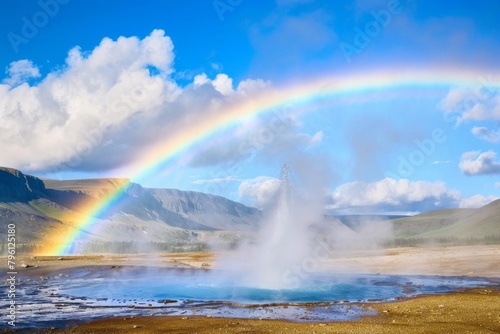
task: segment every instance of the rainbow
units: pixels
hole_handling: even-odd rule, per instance
[[[129,174],[134,181],[146,180],[175,162],[179,155],[217,133],[241,123],[253,116],[265,113],[288,104],[305,105],[320,100],[333,100],[347,96],[355,98],[371,93],[394,91],[422,89],[436,90],[445,95],[448,89],[459,86],[477,87],[483,83],[480,76],[477,72],[452,69],[453,70],[421,71],[398,71],[349,76],[341,76],[319,79],[283,88],[275,88],[251,97],[236,99],[231,103],[205,119],[196,122],[176,133],[172,133],[159,144],[146,152],[143,156],[138,158],[133,171]],[[123,185],[96,203],[90,204],[81,210],[82,214],[73,231],[57,244],[42,252],[48,255],[68,255],[76,253],[75,244],[85,238],[87,231],[101,220],[97,218],[121,201],[125,193]],[[52,236],[48,235],[45,239],[50,242]]]

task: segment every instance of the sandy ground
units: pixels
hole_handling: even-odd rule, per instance
[[[335,268],[349,272],[368,273],[397,274],[407,275],[418,274],[432,275],[463,276],[500,277],[500,245],[483,245],[479,246],[439,247],[417,248],[397,248],[375,251],[360,251],[345,253],[338,253],[322,261],[329,267]]]
[[[314,324],[298,323],[270,320],[252,320],[219,318],[185,317],[155,317],[115,318],[96,321],[73,328],[61,330],[49,329],[36,332],[51,333],[441,333],[500,333],[500,284],[498,288],[469,290],[460,293],[419,297],[391,303],[385,303],[366,306],[377,310],[379,315],[352,322]],[[347,253],[336,253],[326,258],[317,259],[322,268],[355,273],[412,274],[455,276],[470,276],[500,278],[500,245],[480,246],[411,248],[398,248],[374,251],[355,251]],[[231,257],[230,253],[216,254],[202,252],[150,255],[114,255],[47,257],[22,257],[17,259],[20,275],[46,275],[73,268],[85,268],[86,270],[113,271],[123,267],[152,267],[201,268],[209,269],[214,267],[216,256]],[[28,265],[28,268],[22,268],[21,263]]]
[[[214,265],[215,254],[206,252],[194,252],[192,253],[149,254],[139,254],[121,255],[113,254],[93,255],[71,256],[22,256],[17,258],[17,266],[27,265],[28,267],[21,272],[25,275],[42,275],[52,273],[66,269],[82,267],[87,267],[91,270],[107,270],[125,267],[151,267],[174,268],[204,268],[208,269]]]
[[[435,296],[425,296],[401,302],[378,304],[373,306],[381,315],[365,318],[356,322],[306,324],[271,320],[256,320],[217,318],[185,317],[155,317],[119,318],[97,321],[74,328],[54,331],[50,333],[80,333],[85,334],[116,333],[136,333],[140,334],[151,333],[362,333],[437,333],[441,334],[450,333],[500,333],[500,291],[489,289],[473,290],[459,294]]]
[[[500,245],[480,245],[474,246],[412,248],[398,248],[364,251],[336,252],[327,257],[318,258],[318,265],[321,269],[353,273],[366,273],[397,274],[408,275],[412,274],[453,276],[500,277]],[[192,253],[118,255],[114,254],[79,256],[40,256],[36,257],[30,256],[18,257],[17,263],[33,266],[24,270],[23,274],[42,274],[68,268],[83,267],[91,266],[96,268],[128,266],[139,267],[152,267],[201,268],[209,269],[214,267],[216,258],[232,257],[232,253],[225,253],[215,254],[207,252],[194,252]]]

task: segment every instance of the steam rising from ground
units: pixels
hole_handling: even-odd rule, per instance
[[[259,232],[256,242],[241,249],[251,261],[253,265],[250,272],[245,274],[246,285],[276,289],[284,287],[283,276],[288,270],[296,265],[304,258],[308,256],[313,236],[310,226],[321,219],[322,211],[315,198],[306,192],[299,192],[294,189],[294,184],[290,181],[291,173],[288,165],[283,165],[281,173],[279,193],[274,207],[268,213]]]
[[[305,159],[296,159],[290,166],[286,164],[282,167],[279,189],[272,204],[265,212],[260,228],[254,239],[242,244],[230,257],[219,262],[220,269],[231,269],[240,285],[268,289],[291,289],[306,284],[313,273],[320,270],[322,261],[340,251],[341,253],[356,249],[375,249],[392,234],[392,224],[384,221],[358,221],[353,229],[332,217],[328,219],[324,216],[325,201],[328,194],[328,188],[331,177],[328,166],[317,161]]]

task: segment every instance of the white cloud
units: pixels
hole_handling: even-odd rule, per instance
[[[240,181],[240,179],[234,176],[229,176],[221,178],[205,179],[198,180],[191,182],[194,184],[201,184],[199,185],[208,184],[214,184],[223,183]]]
[[[0,140],[1,164],[29,171],[53,171],[70,168],[78,170],[103,170],[124,167],[131,163],[149,147],[158,147],[170,133],[188,128],[194,123],[214,116],[224,111],[224,107],[247,98],[249,94],[257,94],[264,89],[270,89],[270,83],[258,79],[239,82],[236,89],[233,88],[233,80],[225,74],[219,74],[212,80],[204,74],[194,77],[193,84],[182,87],[177,85],[173,68],[174,48],[172,41],[162,30],[154,30],[150,35],[142,39],[135,37],[120,37],[116,40],[105,38],[92,51],[83,51],[76,47],[69,51],[64,68],[50,73],[34,85],[18,83],[40,75],[39,71],[30,61],[24,60],[13,62],[8,71],[9,75],[0,86]]]
[[[172,72],[173,46],[171,40],[162,31],[156,30],[142,40],[135,37],[128,38],[120,37],[116,42],[106,38],[87,56],[76,47],[69,52],[64,70],[50,73],[39,83],[33,86],[25,84],[15,87],[11,85],[0,85],[0,115],[2,163],[11,166],[31,170],[41,170],[64,163],[77,166],[85,156],[88,165],[114,165],[124,161],[127,153],[135,153],[130,142],[115,142],[122,135],[125,139],[130,129],[125,126],[130,120],[142,114],[155,114],[162,105],[175,101],[181,90],[167,76]],[[97,144],[108,154],[91,157]],[[148,67],[155,68],[159,75],[150,75]],[[129,132],[128,137],[134,137]]]
[[[421,212],[440,208],[457,206],[461,197],[458,191],[448,189],[443,182],[412,181],[405,179],[397,180],[390,178],[386,178],[379,181],[369,183],[358,181],[344,184],[336,188],[332,195],[332,203],[329,208],[335,210],[361,210],[384,211]]]
[[[461,200],[459,206],[461,208],[479,208],[490,203],[491,202],[499,198],[492,196],[475,195],[475,196]]]
[[[216,70],[217,71],[223,70],[222,69],[222,65],[218,63],[212,62],[210,65],[212,69]]]
[[[443,161],[439,160],[438,160],[434,161],[431,163],[436,165],[443,164],[448,164],[452,162],[448,160]]]
[[[493,151],[481,152],[479,151],[463,152],[459,166],[462,172],[466,175],[489,175],[500,174],[500,162],[496,160],[496,153]]]
[[[468,121],[483,121],[500,120],[500,94],[486,83],[483,84],[473,88],[463,87],[454,88],[449,91],[447,95],[441,102],[441,106],[445,113],[456,116],[457,124]]]
[[[257,178],[243,181],[240,185],[238,190],[240,198],[246,198],[250,199],[253,205],[258,208],[262,209],[274,202],[278,193],[280,186],[280,180],[275,178],[267,177],[259,177]]]
[[[471,131],[473,135],[481,139],[492,143],[496,143],[500,142],[500,130],[494,131],[492,131],[485,127],[473,127]]]
[[[331,198],[325,208],[338,214],[385,213],[413,214],[446,208],[477,208],[483,206],[498,198],[494,196],[475,195],[469,198],[463,198],[459,191],[448,188],[443,182],[411,181],[407,179],[396,180],[391,178],[386,178],[373,182],[363,182],[359,181],[346,183],[339,186],[331,193]],[[280,186],[280,179],[268,177],[260,177],[250,180],[243,180],[239,187],[239,198],[250,200],[251,204],[260,209],[266,208],[277,200]]]
[[[269,81],[265,81],[261,79],[248,79],[242,81],[238,84],[237,91],[241,94],[246,95],[260,91],[262,91],[266,89],[271,88],[271,84]]]
[[[216,90],[220,92],[222,95],[226,96],[230,95],[234,93],[233,86],[233,80],[230,78],[225,74],[218,74],[215,79],[215,80],[211,81]]]
[[[313,135],[310,139],[310,141],[311,145],[315,145],[321,143],[323,139],[324,135],[323,131],[319,131]]]
[[[194,79],[193,84],[196,86],[201,86],[208,83],[212,83],[211,82],[208,77],[205,73],[201,73],[203,74],[196,75]]]
[[[494,186],[496,187],[494,188],[500,188],[500,182],[496,182]]]
[[[271,88],[271,84],[269,81],[265,81],[261,79],[247,79],[240,82],[237,87],[236,91],[233,90],[233,80],[225,74],[218,74],[214,80],[210,80],[206,74],[202,73],[203,74],[195,75],[193,83],[196,86],[201,86],[206,84],[210,85],[223,95],[228,96],[236,93],[241,96],[245,96],[251,93],[262,91],[267,88]]]
[[[459,87],[451,89],[450,90],[446,96],[441,102],[441,106],[444,111],[447,112],[457,112],[462,104],[464,99],[469,95],[467,94],[471,94],[469,90],[463,87]]]
[[[11,86],[16,86],[23,83],[32,78],[36,78],[40,77],[40,73],[38,68],[34,65],[32,61],[24,59],[26,60],[21,60],[12,62],[9,66],[6,72],[9,76],[3,80],[4,83]]]

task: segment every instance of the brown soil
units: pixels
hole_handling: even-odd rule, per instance
[[[297,333],[440,333],[500,333],[500,286],[496,289],[477,289],[451,294],[424,296],[391,303],[373,304],[363,306],[376,310],[378,315],[364,318],[355,322],[317,323],[300,323],[272,320],[216,318],[200,317],[142,317],[126,318],[120,317],[96,321],[73,328],[37,330],[36,333],[138,333]],[[330,258],[322,260],[322,265],[326,268],[362,273],[450,275],[458,275],[500,278],[500,245],[482,246],[415,248],[400,248],[387,250],[340,253]],[[148,255],[112,255],[45,257],[24,257],[16,259],[19,275],[51,275],[63,270],[79,268],[83,270],[111,272],[126,267],[199,268],[209,269],[214,266],[215,256],[211,253],[202,252]],[[30,266],[22,269],[22,263]]]
[[[317,323],[313,324],[271,320],[260,320],[196,317],[152,317],[116,318],[96,321],[70,329],[50,331],[50,333],[80,333],[84,334],[135,333],[139,334],[154,333],[307,333],[410,333],[434,333],[438,334],[453,333],[500,333],[500,290],[486,289],[476,289],[460,293],[432,296],[423,296],[399,302],[370,305],[369,307],[378,311],[379,315],[371,317],[366,317],[357,322]]]

